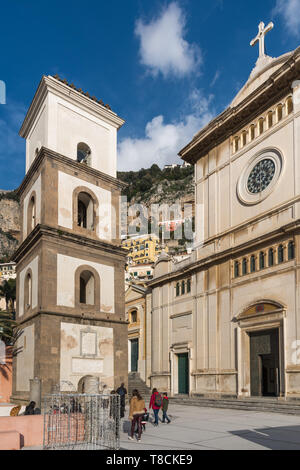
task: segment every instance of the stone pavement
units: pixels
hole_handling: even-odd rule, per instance
[[[142,440],[139,444],[136,439],[132,441],[128,441],[129,420],[122,420],[121,441],[121,449],[135,450],[300,450],[300,417],[273,413],[211,408],[204,408],[188,406],[170,405],[169,410],[169,416],[173,421],[169,424],[160,424],[155,428],[150,422],[146,426],[146,432],[142,434]]]

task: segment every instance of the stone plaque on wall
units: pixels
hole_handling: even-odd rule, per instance
[[[87,330],[82,330],[81,333],[80,350],[81,356],[96,356],[97,354],[97,333],[91,329],[85,329]]]
[[[101,359],[97,359],[77,358],[72,358],[72,372],[74,373],[87,375],[88,374],[98,374],[103,373],[103,360]]]

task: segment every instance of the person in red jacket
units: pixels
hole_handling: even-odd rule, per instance
[[[152,391],[152,394],[150,400],[149,409],[153,409],[155,419],[154,426],[158,426],[158,415],[159,411],[162,406],[162,398],[157,389],[155,387]]]

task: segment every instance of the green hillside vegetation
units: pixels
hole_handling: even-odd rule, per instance
[[[118,172],[118,178],[128,184],[128,187],[123,191],[123,195],[127,196],[128,202],[158,203],[174,201],[178,199],[184,195],[193,193],[194,188],[193,184],[194,170],[193,166],[182,168],[167,169],[161,170],[158,165],[154,164],[148,169],[142,169],[138,171]]]

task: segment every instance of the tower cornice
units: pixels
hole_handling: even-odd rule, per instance
[[[106,106],[78,91],[67,84],[51,76],[43,76],[40,82],[37,90],[34,96],[19,132],[19,135],[24,138],[27,138],[39,112],[49,92],[66,100],[73,104],[77,105],[82,109],[104,121],[118,129],[124,124],[124,120]]]
[[[19,197],[31,181],[34,174],[38,169],[41,165],[44,160],[48,158],[55,162],[68,165],[68,167],[73,169],[79,173],[84,173],[98,179],[103,182],[111,185],[114,189],[119,190],[125,189],[128,185],[128,184],[120,180],[100,171],[78,162],[65,156],[44,147],[42,147],[39,152],[39,153],[32,163],[22,182],[16,192]]]
[[[70,231],[57,228],[42,224],[38,224],[35,228],[21,244],[13,255],[13,260],[17,263],[30,251],[32,247],[36,246],[37,242],[43,239],[53,240],[54,241],[64,243],[68,242],[77,244],[80,243],[80,246],[84,246],[93,249],[101,250],[111,257],[112,255],[119,259],[119,261],[124,261],[128,251],[124,249],[116,243],[110,243],[103,240],[96,240],[73,233]]]

